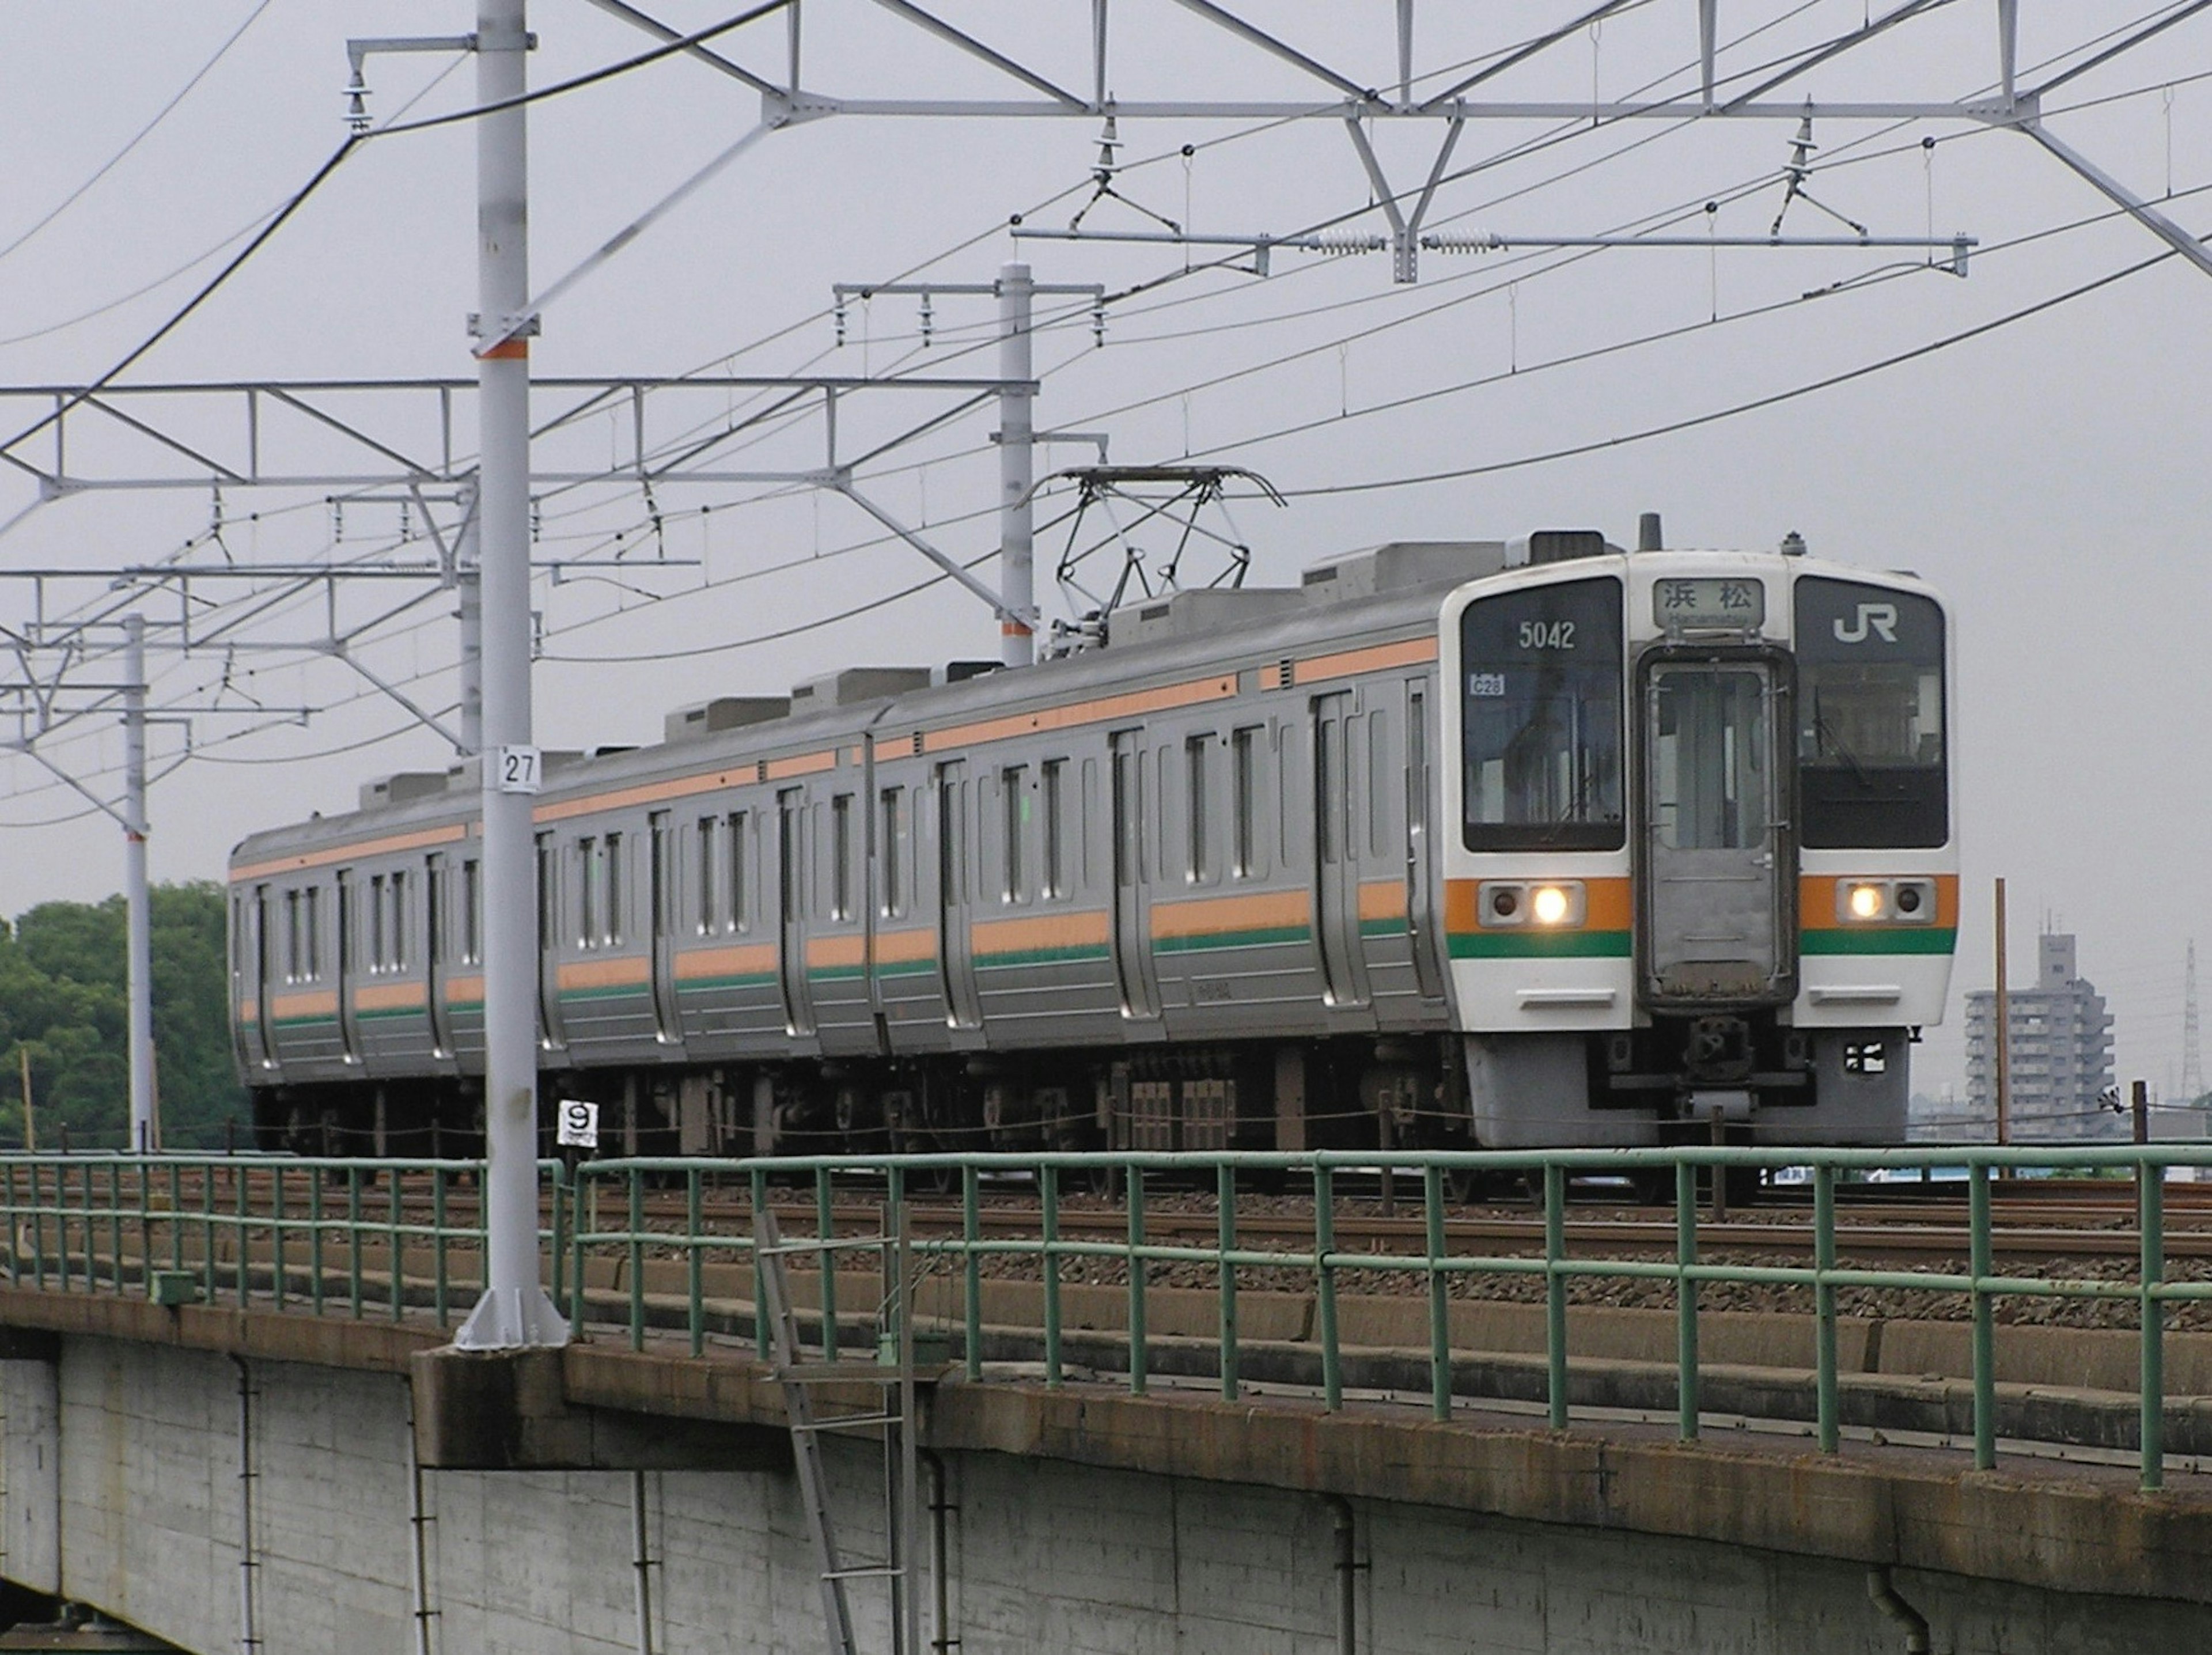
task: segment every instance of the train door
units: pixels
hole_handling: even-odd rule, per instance
[[[236,922],[241,931],[238,940],[238,970],[234,989],[234,1004],[242,1008],[249,998],[254,1007],[252,1017],[240,1019],[239,1037],[247,1068],[262,1068],[271,1061],[274,1050],[270,998],[271,988],[268,885],[255,885],[249,900],[240,904]]]
[[[648,894],[653,995],[658,1038],[664,1043],[675,1043],[681,1036],[674,982],[674,934],[677,897],[675,888],[676,858],[669,812],[653,812],[648,818]]]
[[[424,955],[429,1025],[434,1056],[442,1058],[453,1050],[453,1041],[448,994],[449,938],[447,934],[449,890],[447,859],[441,854],[426,858],[424,885],[425,899]]]
[[[804,840],[807,818],[804,789],[790,788],[777,794],[777,831],[779,929],[778,948],[779,976],[787,1030],[793,1037],[811,1036],[816,1030],[806,971],[804,911],[805,884]]]
[[[1406,745],[1406,867],[1407,929],[1418,986],[1422,997],[1433,1000],[1443,997],[1441,930],[1437,923],[1436,897],[1438,887],[1431,824],[1435,784],[1429,752],[1432,739],[1428,721],[1431,710],[1429,680],[1425,675],[1408,680],[1407,694]]]
[[[1644,673],[1644,811],[1639,926],[1644,994],[1650,1004],[1690,1007],[1707,1002],[1784,1001],[1794,995],[1795,850],[1786,806],[1789,795],[1778,745],[1792,728],[1776,663],[1764,657],[1679,660],[1662,657],[1651,660]]]
[[[1143,731],[1133,729],[1112,733],[1109,740],[1113,897],[1112,944],[1123,1016],[1134,1019],[1157,1019],[1160,1013],[1157,974],[1149,932],[1147,842],[1145,829],[1149,803]]]
[[[349,1064],[361,1062],[361,1041],[353,992],[356,970],[357,927],[355,904],[356,889],[350,869],[340,868],[335,873],[336,981],[337,1010],[343,1058]]]
[[[949,1024],[955,1028],[971,1029],[981,1026],[981,1011],[972,950],[974,861],[971,849],[974,784],[967,775],[964,761],[952,760],[939,764],[937,770],[940,970]]]
[[[1337,1007],[1364,1005],[1368,991],[1358,931],[1359,845],[1368,809],[1364,796],[1355,796],[1355,782],[1364,779],[1353,747],[1364,748],[1352,691],[1316,697],[1312,703],[1314,739],[1314,786],[1315,922],[1328,1001]]]
[[[547,1049],[558,1049],[566,1044],[559,987],[559,958],[562,949],[559,863],[556,835],[547,832],[536,835],[538,1004],[540,1041]]]

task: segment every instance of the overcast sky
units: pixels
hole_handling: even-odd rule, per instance
[[[2179,1080],[2184,949],[2212,934],[2204,654],[2209,279],[2177,258],[1885,370],[1727,418],[1704,418],[1952,338],[2154,258],[2163,246],[2024,136],[1968,123],[1820,122],[1812,198],[1879,234],[1979,238],[1964,281],[1907,252],[1816,249],[1425,254],[1418,285],[1394,285],[1388,259],[1277,253],[1266,280],[1218,266],[1220,250],[1012,240],[1007,219],[1063,227],[1089,195],[1097,121],[833,118],[775,131],[547,312],[538,374],[992,372],[990,299],[942,296],[927,353],[911,298],[852,304],[840,350],[827,311],[836,282],[985,283],[1018,256],[1045,282],[1105,284],[1114,294],[1102,350],[1079,305],[1038,338],[1039,427],[1109,433],[1117,462],[1204,458],[1262,472],[1291,503],[1235,505],[1261,581],[1359,544],[1593,526],[1626,541],[1641,509],[1663,512],[1670,545],[1767,547],[1795,528],[1820,556],[1928,575],[1956,602],[1963,662],[1956,716],[1966,892],[1957,992],[1990,982],[1990,877],[2009,878],[2016,980],[2044,920],[2080,933],[2081,967],[2113,1000],[2123,1080]],[[474,26],[464,2],[88,0],[0,10],[0,385],[83,384],[162,323],[339,144],[348,35],[456,34]],[[654,740],[665,709],[719,692],[773,691],[836,665],[994,654],[996,625],[949,583],[879,604],[934,573],[845,501],[798,490],[674,481],[549,492],[538,556],[672,565],[541,578],[538,735],[548,747]],[[138,381],[471,375],[464,318],[474,307],[473,136],[460,125],[363,144],[232,280],[124,378]],[[191,709],[197,753],[155,791],[155,877],[217,877],[230,843],[257,825],[348,806],[365,777],[448,763],[452,749],[342,664],[275,651],[156,651],[157,699]],[[1792,122],[1469,122],[1428,222],[1458,234],[1765,234],[1780,204]],[[679,58],[538,105],[531,111],[533,289],[540,291],[756,124],[760,100],[732,78]],[[0,540],[5,568],[424,554],[420,512],[394,503],[198,489],[79,496],[38,508]],[[1341,119],[1121,123],[1124,196],[1205,234],[1376,233],[1383,227]],[[2052,94],[2050,129],[2194,229],[2211,221],[2212,19],[2191,19]],[[1033,94],[865,0],[804,0],[805,81],[827,95],[953,99]],[[1115,0],[1109,81],[1120,100],[1315,100],[1316,82],[1161,0]],[[1959,0],[1778,88],[1773,99],[1955,100],[1985,95],[1997,76],[1993,5]],[[118,888],[120,835],[32,761],[0,763],[0,911]],[[1688,90],[1696,50],[1693,0],[1647,0],[1483,87],[1494,98],[1605,100]],[[994,545],[993,417],[979,410],[872,466],[862,488],[963,560]],[[364,581],[341,599],[343,618],[420,599],[362,645],[362,662],[436,712],[454,697],[449,597]],[[1064,86],[1086,91],[1090,6],[1068,0],[939,0],[935,8]],[[1363,85],[1395,79],[1391,3],[1246,3],[1241,9]],[[1428,91],[1585,5],[1446,6],[1417,7],[1416,67]],[[1722,74],[1746,76],[1859,26],[1866,0],[1723,5]],[[536,86],[617,62],[652,42],[584,0],[538,0]],[[2023,6],[2022,84],[2036,85],[2101,37],[2176,9],[2141,0]],[[474,66],[429,54],[370,59],[373,119],[465,109]],[[540,467],[603,467],[629,456],[628,416],[607,414],[538,447]],[[818,464],[823,435],[812,420],[785,423],[714,463],[777,472]],[[53,760],[112,797],[120,743],[105,718],[54,738]],[[949,404],[873,394],[840,411],[845,453]],[[1374,143],[1395,190],[1419,186],[1443,129],[1379,122]],[[317,597],[275,606],[237,638],[310,643],[327,619]],[[648,441],[723,425],[747,405],[721,392],[672,408]],[[770,19],[717,44],[758,72],[781,73],[785,31]],[[1920,1089],[1964,1084],[1955,1013],[1921,1055]],[[176,468],[87,426],[73,467]],[[431,427],[398,400],[353,411],[394,443],[428,447]],[[647,0],[671,26],[696,30],[737,10],[730,0]],[[178,406],[168,426],[235,452],[228,417]],[[304,728],[237,715],[252,703],[320,709]],[[46,590],[50,618],[97,599],[88,581]],[[1087,225],[1157,228],[1134,208],[1105,201]],[[1784,231],[1829,234],[1841,227],[1799,200]],[[0,584],[0,622],[31,618],[31,589]],[[1038,579],[1048,614],[1064,612],[1047,539]],[[4,399],[5,435],[45,411]],[[33,498],[2,478],[0,519]]]

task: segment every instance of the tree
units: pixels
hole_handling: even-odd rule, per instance
[[[0,1049],[20,1063],[19,1048],[29,1049],[40,1147],[53,1147],[65,1123],[73,1145],[119,1147],[127,1141],[128,1093],[125,913],[118,895],[97,904],[52,902],[34,907],[0,930]],[[157,885],[150,893],[153,1013],[163,1141],[168,1148],[210,1147],[222,1142],[226,1122],[244,1117],[246,1100],[234,1068],[228,1001],[223,891],[211,882]],[[0,1082],[0,1141],[23,1142],[24,1123],[17,1089]]]

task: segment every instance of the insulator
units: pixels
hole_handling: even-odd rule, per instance
[[[842,294],[835,301],[834,312],[835,345],[841,349],[847,342],[847,321],[845,302]]]
[[[1094,338],[1094,348],[1103,348],[1106,317],[1105,303],[1103,297],[1094,299],[1091,313],[1091,329]]]
[[[1471,235],[1441,234],[1425,234],[1420,238],[1420,246],[1426,251],[1448,253],[1485,253],[1502,250],[1506,245],[1504,240],[1493,233],[1477,233]]]
[[[1385,244],[1381,238],[1343,234],[1324,234],[1313,237],[1309,245],[1312,250],[1326,257],[1342,257],[1379,252]]]
[[[921,347],[927,350],[931,345],[933,325],[933,316],[931,294],[925,289],[920,299],[920,330]]]

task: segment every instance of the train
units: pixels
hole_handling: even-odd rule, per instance
[[[1958,919],[1950,610],[1924,580],[1819,560],[1794,533],[1773,551],[1670,550],[1649,516],[1632,551],[1589,530],[1544,530],[1513,541],[1392,542],[1310,566],[1296,587],[1180,590],[1114,611],[1068,652],[1028,666],[844,667],[776,696],[721,696],[669,714],[659,745],[546,754],[536,815],[538,1047],[546,1134],[561,1100],[591,1101],[615,1152],[710,1156],[852,1152],[1898,1143],[1904,1139],[1912,1044],[1943,1013]],[[368,783],[356,809],[251,834],[229,859],[229,990],[236,1057],[263,1147],[342,1153],[472,1153],[482,1136],[483,938],[477,764]]]

